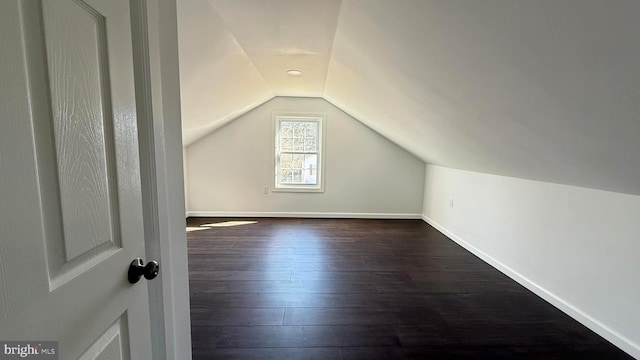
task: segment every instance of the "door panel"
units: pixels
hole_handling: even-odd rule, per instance
[[[144,258],[144,248],[131,41],[130,5],[127,0],[54,0],[40,1],[1,0],[0,5],[0,160],[0,205],[3,215],[0,220],[0,339],[58,341],[60,359],[143,359],[151,357],[147,285],[145,279],[132,286],[127,281],[128,265],[136,257]]]
[[[103,359],[108,360],[117,360],[126,359],[129,352],[128,345],[128,339],[126,323],[126,317],[124,316],[120,318],[105,331],[100,337],[80,358],[82,360]]]
[[[83,1],[58,0],[43,2],[43,14],[49,89],[53,127],[56,172],[59,191],[60,224],[63,236],[49,236],[47,253],[53,288],[69,278],[68,274],[78,274],[92,264],[117,250],[121,245],[116,182],[112,105],[110,94],[105,17]]]

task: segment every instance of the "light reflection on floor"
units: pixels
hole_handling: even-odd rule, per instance
[[[203,224],[199,226],[201,227],[230,227],[235,226],[248,225],[257,223],[257,221],[225,221],[223,222],[215,223]]]
[[[198,227],[191,227],[187,226],[186,229],[187,232],[197,231],[211,229],[209,228],[216,227],[231,227],[235,226],[248,225],[257,223],[257,221],[223,221],[223,222],[204,224],[203,224]]]
[[[263,256],[264,260],[262,270],[266,273],[274,273],[285,270],[292,272],[289,281],[282,281],[276,288],[261,294],[267,302],[284,306],[294,307],[299,306],[304,307],[317,302],[318,297],[326,297],[335,291],[331,280],[326,277],[329,265],[331,261],[331,255],[325,253],[327,246],[325,239],[326,234],[320,229],[293,226],[279,228],[269,236],[267,241],[273,249],[279,249],[279,251],[268,251]],[[310,312],[308,321],[320,321],[313,316],[322,316],[321,312]],[[303,249],[303,255],[297,253]]]
[[[191,227],[187,226],[186,228],[186,232],[190,232],[202,230],[206,230],[210,228],[206,227]]]

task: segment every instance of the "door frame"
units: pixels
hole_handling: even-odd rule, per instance
[[[150,306],[152,354],[154,359],[191,359],[191,337],[186,236],[185,225],[185,203],[184,188],[178,54],[177,11],[176,0],[131,0],[131,13],[137,108],[145,236],[146,258],[159,260],[161,267],[159,279],[148,283]]]

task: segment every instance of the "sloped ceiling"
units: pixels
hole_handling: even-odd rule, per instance
[[[321,96],[428,163],[481,172],[630,193],[640,195],[640,4],[638,0],[574,0],[552,1],[508,0],[207,0],[178,0],[184,141],[186,145],[274,96]],[[294,79],[285,75],[287,69],[300,69],[305,75]]]

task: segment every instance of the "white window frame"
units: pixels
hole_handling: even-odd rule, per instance
[[[272,192],[324,192],[324,182],[325,164],[324,160],[325,142],[325,135],[326,115],[314,113],[273,113],[273,132],[274,146],[273,167],[274,171],[273,175]],[[279,137],[280,123],[283,121],[311,121],[318,122],[318,150],[317,154],[318,158],[317,165],[317,184],[283,184],[278,181],[279,177],[279,158],[280,154]]]

